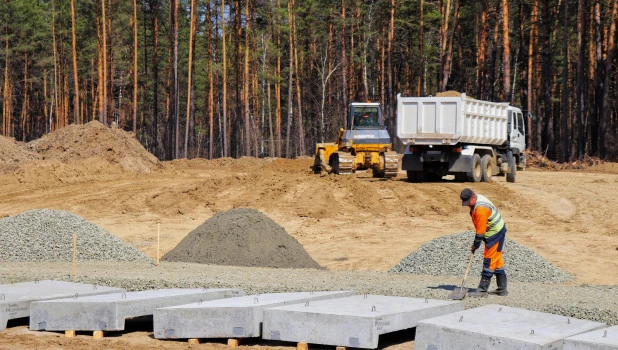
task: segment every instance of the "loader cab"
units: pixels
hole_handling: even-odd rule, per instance
[[[379,103],[370,103],[372,102],[362,103],[355,102],[350,104],[349,114],[351,129],[378,129],[383,127],[383,121],[381,108]]]

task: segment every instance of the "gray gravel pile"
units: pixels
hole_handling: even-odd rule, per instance
[[[415,274],[422,274],[438,276],[463,276],[469,260],[470,248],[474,238],[474,232],[466,231],[436,238],[424,244],[406,257],[401,260],[399,264],[391,268],[388,272]],[[555,266],[530,249],[512,240],[507,237],[505,242],[503,256],[505,263],[505,268],[510,281],[549,283],[562,282],[572,280],[573,276],[569,273]],[[482,270],[483,258],[483,245],[475,254],[471,267],[470,276],[478,276]]]
[[[0,261],[5,262],[71,262],[73,257],[73,235],[77,234],[76,251],[76,261],[130,261],[153,262],[150,258],[136,248],[81,217],[69,212],[45,209],[35,209],[0,220]]]
[[[133,262],[87,262],[78,264],[76,277],[70,277],[71,263],[0,263],[0,283],[10,283],[26,281],[52,279],[125,288],[130,291],[170,288],[240,288],[247,294],[280,292],[342,290],[351,290],[359,294],[389,295],[447,300],[450,293],[460,286],[462,276],[441,276],[398,274],[372,271],[334,271],[315,269],[294,269],[228,266],[193,263],[177,263],[163,262],[159,265]],[[466,309],[488,304],[497,304],[536,311],[552,313],[582,319],[607,323],[609,325],[618,325],[618,286],[576,285],[572,283],[533,283],[509,281],[509,295],[504,297],[492,295],[482,298],[465,297]],[[466,282],[466,287],[475,287],[479,280]],[[490,289],[496,288],[493,279]]]

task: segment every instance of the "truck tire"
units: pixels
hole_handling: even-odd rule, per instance
[[[419,183],[419,182],[423,182],[423,172],[421,171],[414,171],[408,170],[407,173],[408,182]]]
[[[512,151],[507,151],[507,160],[509,171],[506,175],[506,178],[507,182],[513,183],[515,182],[516,174],[516,165],[515,158],[513,155]]]
[[[481,181],[484,182],[490,182],[493,174],[493,168],[492,159],[491,155],[487,154],[482,157],[480,162],[481,166]]]
[[[466,173],[466,177],[469,182],[480,182],[482,178],[482,174],[481,159],[479,155],[474,153],[473,157],[471,169]]]

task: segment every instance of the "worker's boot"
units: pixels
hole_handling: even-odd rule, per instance
[[[478,287],[474,292],[470,292],[469,295],[472,297],[486,297],[487,295],[487,291],[489,287],[491,281],[491,277],[482,276],[481,280]]]
[[[506,274],[498,274],[496,275],[497,285],[497,289],[489,292],[491,294],[493,294],[501,296],[506,296],[508,295],[507,286],[507,279]]]

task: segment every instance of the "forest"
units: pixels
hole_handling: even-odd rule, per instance
[[[618,0],[280,0],[0,0],[0,98],[3,136],[26,142],[71,124],[84,124],[94,120],[132,132],[145,148],[160,159],[238,157],[294,157],[314,154],[315,143],[334,141],[340,128],[346,128],[348,103],[367,100],[381,102],[390,135],[396,135],[396,96],[427,96],[454,89],[475,98],[520,106],[527,117],[528,149],[563,163],[588,156],[618,161],[618,117],[616,33]]]

